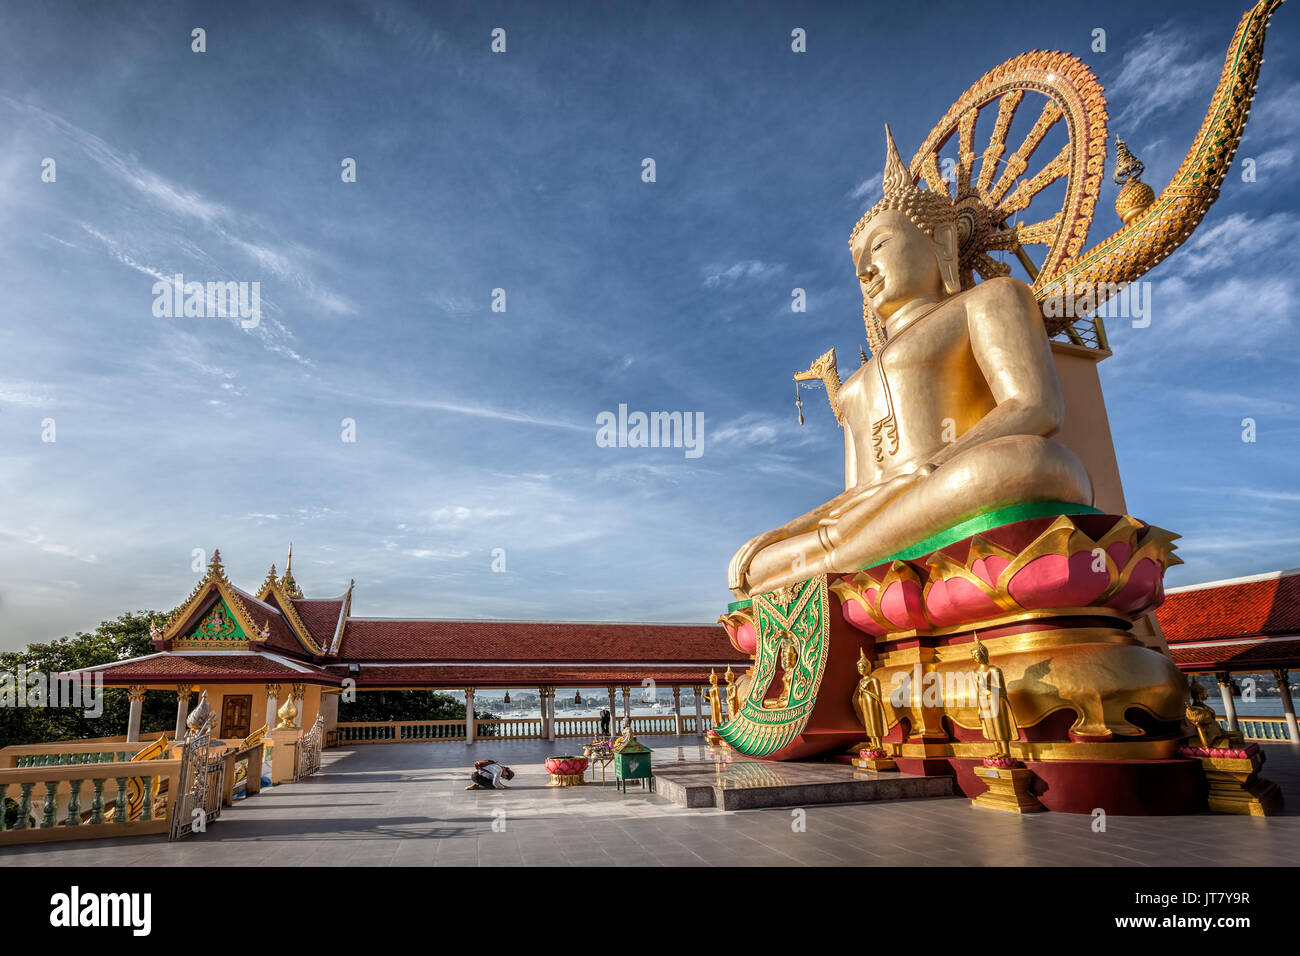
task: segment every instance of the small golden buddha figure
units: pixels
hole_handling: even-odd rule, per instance
[[[978,709],[982,731],[986,739],[995,743],[994,758],[1010,757],[1010,743],[1019,739],[1019,731],[1006,690],[1002,669],[990,664],[988,651],[975,634],[971,655],[977,666],[976,678]]]
[[[708,696],[712,725],[715,729],[723,724],[720,694],[717,675],[715,670],[711,670],[709,679],[710,685]]]
[[[854,709],[863,725],[871,750],[883,750],[882,741],[888,730],[880,681],[872,675],[871,661],[866,657],[864,650],[860,650],[860,655],[857,667],[860,677],[855,693],[853,703]]]
[[[947,196],[916,186],[887,130],[887,159],[883,178],[884,198],[862,217],[849,242],[861,289],[874,355],[841,386],[836,399],[845,439],[845,492],[779,528],[755,537],[736,552],[729,567],[729,586],[739,598],[788,586],[822,572],[856,572],[965,519],[1000,508],[1038,501],[1092,505],[1093,491],[1086,469],[1074,454],[1050,438],[1063,424],[1064,402],[1039,307],[1028,285],[1011,277],[994,278],[964,290],[960,283],[958,226],[955,206]]]
[[[738,689],[735,682],[735,675],[730,665],[724,675],[726,683],[726,695],[727,715],[728,719],[734,718],[739,711],[740,707],[740,699]]]
[[[789,706],[795,669],[798,663],[799,655],[798,649],[792,636],[787,632],[782,638],[777,653],[778,662],[782,670],[782,684],[780,693],[777,698],[764,700],[764,707],[777,709]]]
[[[1225,729],[1218,721],[1213,709],[1204,703],[1208,693],[1193,675],[1189,681],[1190,701],[1186,710],[1186,718],[1196,732],[1199,746],[1205,749],[1238,749],[1244,746],[1244,738],[1241,733]]]

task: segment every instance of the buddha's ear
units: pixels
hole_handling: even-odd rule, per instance
[[[958,269],[958,241],[956,224],[942,224],[935,228],[933,240],[937,248],[941,276],[946,292],[954,294],[962,289]]]

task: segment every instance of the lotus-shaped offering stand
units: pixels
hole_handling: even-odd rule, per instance
[[[896,762],[889,755],[885,749],[878,747],[868,747],[859,750],[858,758],[852,761],[855,767],[862,770],[869,770],[875,772],[894,771],[898,770]]]
[[[548,757],[545,762],[545,767],[551,778],[551,786],[564,787],[582,785],[584,781],[584,775],[588,766],[588,760],[586,756],[564,755]]]

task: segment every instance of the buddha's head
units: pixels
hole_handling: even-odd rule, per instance
[[[887,156],[882,181],[884,197],[859,220],[848,241],[863,292],[865,308],[882,322],[910,302],[920,297],[956,293],[961,287],[958,266],[958,232],[956,208],[947,195],[917,186],[902,162],[890,131],[886,126]]]
[[[864,649],[860,649],[860,656],[857,665],[857,669],[860,675],[865,678],[871,673],[871,661],[866,657]]]
[[[978,665],[983,666],[989,664],[989,656],[987,648],[980,641],[977,634],[975,635],[971,653],[972,660]]]

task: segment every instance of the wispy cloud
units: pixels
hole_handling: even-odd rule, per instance
[[[558,428],[572,431],[589,432],[595,436],[596,424],[582,425],[569,421],[498,408],[436,399],[426,399],[403,396],[366,394],[341,390],[336,392],[337,396],[368,404],[417,410],[439,411],[451,414],[550,428]]]
[[[0,380],[0,406],[47,407],[53,404],[54,400],[51,394],[47,391],[47,387],[39,383],[16,380]]]
[[[745,280],[761,281],[777,276],[785,271],[785,265],[777,263],[769,263],[758,260],[744,260],[725,267],[717,265],[708,267],[704,280],[704,286],[711,288],[732,284]]]
[[[1128,49],[1115,76],[1106,83],[1107,101],[1120,107],[1109,126],[1123,135],[1151,118],[1189,103],[1201,101],[1213,87],[1222,63],[1222,52],[1206,54],[1199,51],[1189,30],[1179,23],[1170,23],[1141,35]]]
[[[857,184],[848,194],[849,198],[857,202],[867,198],[874,200],[882,185],[882,173],[878,172]]]

